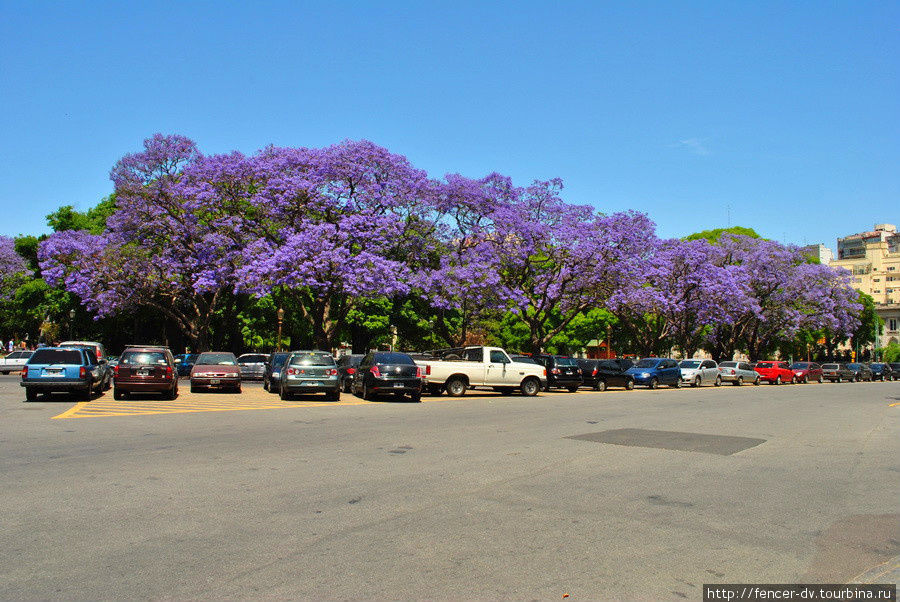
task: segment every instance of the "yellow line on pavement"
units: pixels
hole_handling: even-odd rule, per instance
[[[889,404],[889,407],[893,407],[900,406],[900,402],[896,402],[898,403],[893,403]]]

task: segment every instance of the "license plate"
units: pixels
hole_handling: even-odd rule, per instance
[[[404,387],[404,383],[398,382],[399,383],[394,383],[393,387],[394,386],[396,388],[400,388]]]
[[[46,376],[56,377],[60,377],[64,375],[64,371],[62,370],[44,370],[43,374]]]
[[[311,386],[322,386],[323,383],[319,381],[310,381],[307,383]]]
[[[212,385],[220,384],[220,379],[211,379],[210,382],[211,386]]]

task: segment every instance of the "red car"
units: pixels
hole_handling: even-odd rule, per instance
[[[822,368],[819,364],[812,362],[796,362],[790,365],[790,369],[793,371],[795,380],[801,383],[807,383],[811,381],[822,383],[824,378]]]
[[[760,361],[755,365],[755,370],[760,376],[761,380],[766,381],[772,384],[780,385],[784,382],[796,382],[795,374],[787,362],[777,361]]]

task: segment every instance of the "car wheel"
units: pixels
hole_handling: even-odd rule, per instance
[[[743,378],[744,377],[740,376],[732,383],[736,386],[742,386],[743,382]]]
[[[31,387],[26,387],[25,392],[27,401],[35,401],[38,396],[37,390]]]
[[[782,384],[782,380],[780,375],[779,374],[776,378],[776,379],[773,384],[777,385],[781,385]]]
[[[657,389],[659,384],[657,377],[653,377],[650,382],[649,384],[649,388],[652,389]]]
[[[113,392],[113,398],[116,400],[122,400],[123,398],[123,392],[116,388]]]
[[[681,381],[680,377],[677,377],[674,383],[670,385],[669,384],[670,388],[680,388],[681,386]]]
[[[842,381],[842,377],[838,376],[836,380],[837,383],[841,383]]]
[[[91,401],[93,393],[92,387],[90,384],[86,389],[77,393],[77,397],[82,401]]]
[[[351,393],[351,383],[348,379],[344,379],[342,388],[344,393]]]
[[[443,392],[443,387],[439,384],[428,384],[427,387],[428,393],[433,396],[440,396]]]
[[[580,386],[571,386],[567,388],[570,393],[574,393],[578,391],[579,387]]]
[[[595,391],[599,391],[601,392],[606,390],[606,385],[605,381],[601,380],[599,380],[595,385],[593,388]]]
[[[626,381],[625,388],[627,390],[633,390],[634,388],[634,383],[633,379],[630,379]]]
[[[820,375],[817,380],[818,384],[822,384],[823,382],[823,376]]]
[[[264,391],[269,392],[270,390],[268,381],[264,379],[263,382],[263,389]]]
[[[326,400],[329,401],[339,401],[340,397],[340,390],[336,390],[331,392],[326,393]]]
[[[460,397],[465,395],[467,387],[466,381],[460,377],[452,377],[446,384],[446,388],[449,395],[455,397]]]
[[[714,383],[714,386],[718,387],[721,386],[722,382],[722,381],[721,377],[717,375],[716,379]]]
[[[233,392],[237,394],[241,394],[242,390],[242,385],[238,384],[233,390]]]
[[[282,401],[287,401],[291,400],[292,396],[292,394],[290,393],[282,387],[279,392],[279,396]]]
[[[754,385],[755,386],[759,386],[761,383],[760,378],[761,377],[757,376],[753,383]]]
[[[371,400],[373,396],[369,388],[364,381],[361,388],[361,395],[362,399],[367,401]]]
[[[533,378],[527,378],[521,383],[520,388],[522,395],[529,397],[536,396],[540,390],[540,383],[537,379]]]
[[[421,392],[415,392],[410,395],[410,401],[414,403],[421,403]]]

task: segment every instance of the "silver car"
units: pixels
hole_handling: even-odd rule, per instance
[[[681,372],[681,382],[696,387],[708,384],[713,384],[720,387],[722,380],[716,362],[711,360],[697,359],[688,359],[680,361],[679,365]]]
[[[265,372],[265,366],[268,356],[263,354],[252,353],[244,354],[237,358],[238,363],[242,380],[263,380]]]
[[[752,368],[751,364],[747,362],[731,361],[719,362],[720,377],[723,382],[730,382],[735,385],[739,386],[746,382],[756,385],[760,385],[760,375]]]

